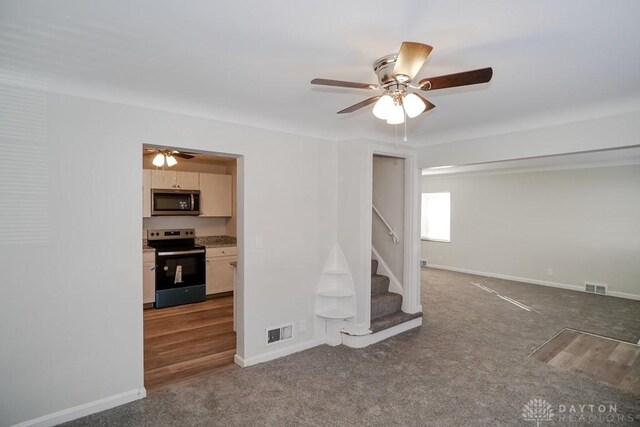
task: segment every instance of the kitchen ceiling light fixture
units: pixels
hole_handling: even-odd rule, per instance
[[[175,166],[173,165],[177,164],[177,161],[173,155],[169,155],[167,156],[166,157],[166,163],[168,167]]]
[[[158,153],[154,158],[152,162],[153,165],[157,167],[161,167],[163,166],[165,162],[165,158],[164,154],[160,153]]]
[[[161,167],[165,165],[171,167],[178,163],[176,157],[179,157],[183,159],[191,159],[195,157],[194,153],[181,152],[174,150],[155,149],[147,148],[144,154],[145,156],[150,155],[155,155],[152,161],[152,164],[157,167]]]

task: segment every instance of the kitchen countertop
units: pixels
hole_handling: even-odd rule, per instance
[[[237,244],[237,238],[233,236],[221,235],[215,236],[195,236],[195,243],[209,248],[224,247],[235,247]]]
[[[213,236],[195,236],[195,242],[196,244],[204,246],[208,248],[229,247],[234,247],[237,245],[237,241],[236,237],[232,236],[222,235],[215,235]],[[143,248],[143,252],[152,252],[156,250],[152,247],[148,246],[147,239],[143,239],[142,244]]]

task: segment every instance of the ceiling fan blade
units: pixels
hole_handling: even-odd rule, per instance
[[[311,84],[340,87],[362,89],[376,89],[379,87],[374,84],[369,84],[354,82],[326,79],[316,78],[311,81]]]
[[[394,68],[393,75],[396,76],[400,74],[408,76],[409,80],[413,79],[423,65],[433,48],[431,46],[424,44],[412,42],[403,42],[400,49]]]
[[[485,83],[491,80],[493,74],[492,67],[480,69],[470,71],[446,75],[422,79],[419,83],[419,87],[423,90],[432,90]]]
[[[176,152],[172,153],[173,156],[178,157],[185,159],[191,159],[195,157],[194,155],[189,154],[182,152]]]
[[[425,103],[426,107],[422,113],[421,114],[435,108],[435,105],[422,96],[414,92],[413,93],[417,96]]]
[[[373,96],[375,97],[368,98],[358,103],[351,106],[340,111],[338,111],[338,114],[350,113],[355,111],[366,106],[376,102],[381,96]]]

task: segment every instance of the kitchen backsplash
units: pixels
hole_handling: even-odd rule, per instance
[[[206,218],[186,216],[161,216],[159,217],[143,218],[143,238],[146,238],[147,229],[159,229],[182,228],[194,228],[197,236],[236,235],[228,229],[229,218]]]

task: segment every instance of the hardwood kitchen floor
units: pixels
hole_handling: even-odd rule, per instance
[[[236,368],[233,361],[236,347],[236,334],[233,330],[233,296],[208,299],[204,302],[161,309],[144,309],[144,383],[148,393],[156,391],[169,385],[190,380],[200,376]]]
[[[565,329],[552,339],[536,350],[531,356],[537,360],[559,368],[580,373],[627,391],[640,394],[640,346],[633,343],[623,342],[603,337],[569,329]]]

